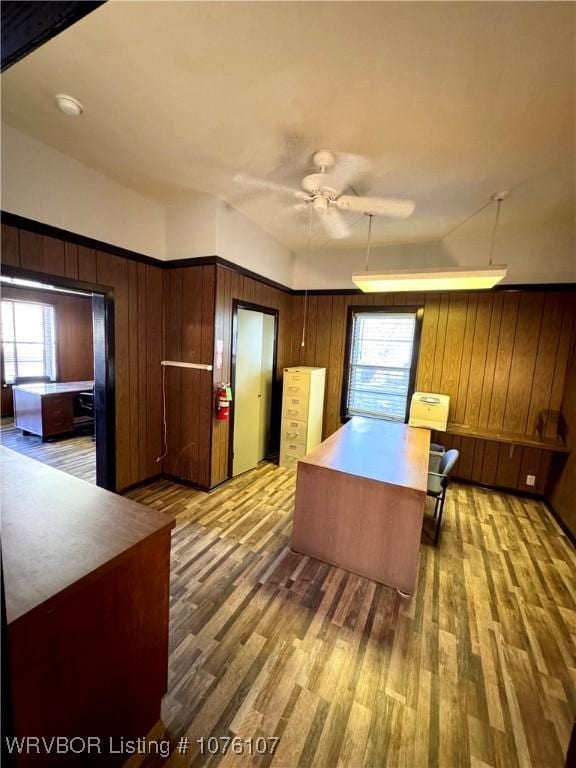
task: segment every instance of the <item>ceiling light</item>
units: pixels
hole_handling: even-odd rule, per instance
[[[83,113],[84,109],[83,105],[76,99],[71,96],[64,94],[57,94],[55,98],[60,109],[63,113],[69,116],[79,116]]]
[[[476,290],[492,288],[506,276],[508,269],[504,266],[491,266],[483,269],[455,268],[443,269],[439,268],[400,270],[393,272],[380,273],[376,272],[361,272],[352,275],[352,281],[364,292],[408,292],[467,290]]]
[[[369,272],[372,216],[369,217],[365,272],[352,274],[352,282],[364,292],[410,292],[472,290],[483,290],[492,288],[507,276],[507,267],[503,265],[492,265],[501,205],[508,195],[507,190],[492,195],[489,201],[471,216],[475,215],[492,203],[496,203],[496,213],[490,241],[488,263],[487,267],[463,267],[414,269],[379,272]]]

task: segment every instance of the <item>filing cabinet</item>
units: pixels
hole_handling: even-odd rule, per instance
[[[299,458],[305,455],[322,441],[323,416],[326,368],[314,367],[294,367],[284,369],[280,454],[280,466],[295,469]]]

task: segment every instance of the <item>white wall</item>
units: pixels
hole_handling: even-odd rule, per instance
[[[156,258],[169,260],[217,255],[286,285],[292,284],[293,258],[289,251],[236,210],[214,197],[199,193],[191,193],[166,206],[121,185],[104,175],[3,123],[2,128],[2,209],[15,214]]]
[[[169,205],[166,209],[166,228],[165,259],[170,260],[217,255],[217,221],[219,209],[219,201],[212,196],[199,193],[193,193],[185,196],[176,203]]]
[[[296,256],[238,211],[217,198],[194,192],[167,206],[151,200],[65,155],[4,124],[2,128],[2,208],[7,211],[160,259],[175,259],[217,255],[289,287],[317,289],[352,288],[351,274],[364,269],[365,255],[363,248],[347,248],[336,242],[314,249],[309,258],[300,252]],[[528,225],[513,218],[513,208],[504,208],[493,262],[507,264],[510,270],[506,282],[513,284],[564,282],[576,282],[576,251],[574,245],[574,224],[563,215],[545,217]],[[444,240],[373,248],[370,270],[448,265],[486,265],[490,239],[492,215],[487,213],[485,218],[476,219]]]
[[[37,141],[7,125],[2,124],[2,195],[1,204],[3,210],[157,258],[164,258],[164,210],[162,206],[131,190],[75,160]]]
[[[293,280],[294,258],[288,249],[275,240],[237,210],[223,202],[219,202],[219,208],[217,234],[217,254],[221,257],[280,283],[291,288]]]
[[[294,258],[288,249],[280,244],[237,210],[221,200],[207,194],[193,193],[181,197],[166,208],[166,239],[165,256],[166,260],[216,255],[287,286],[292,286]]]

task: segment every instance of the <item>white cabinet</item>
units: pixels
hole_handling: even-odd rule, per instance
[[[281,433],[280,452],[280,466],[295,469],[298,459],[303,457],[322,441],[322,432],[326,368],[313,367],[284,368]]]

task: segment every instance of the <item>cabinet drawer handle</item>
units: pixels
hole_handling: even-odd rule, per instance
[[[298,386],[290,386],[289,389],[291,391],[299,391],[300,387]]]
[[[294,409],[290,409],[289,408],[288,413],[294,414],[298,414],[298,410]]]
[[[290,432],[286,434],[288,435],[286,436],[291,437],[298,437],[299,435],[299,433],[297,432]]]

